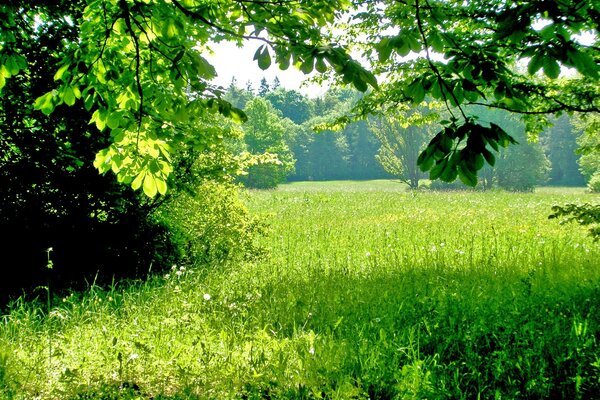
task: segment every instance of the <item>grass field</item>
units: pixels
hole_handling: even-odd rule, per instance
[[[600,392],[600,249],[578,225],[563,225],[547,218],[551,205],[595,200],[582,189],[545,189],[526,194],[495,192],[407,192],[396,181],[299,183],[282,186],[276,191],[250,192],[245,196],[249,209],[265,217],[271,227],[267,237],[260,239],[271,253],[264,261],[186,268],[175,266],[167,276],[129,286],[119,284],[61,298],[48,316],[41,305],[16,302],[0,324],[0,397],[10,399],[398,399],[592,399]]]

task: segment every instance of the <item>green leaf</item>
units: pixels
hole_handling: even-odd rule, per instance
[[[591,55],[580,51],[569,51],[569,58],[572,64],[574,65],[578,72],[585,76],[593,78],[598,78],[598,67]]]
[[[246,122],[248,119],[247,115],[241,110],[233,107],[231,109],[230,115],[232,119],[236,122],[241,123]]]
[[[485,159],[489,165],[493,167],[495,164],[495,157],[493,153],[486,149],[483,149],[482,154]]]
[[[443,99],[442,90],[442,88],[439,79],[435,79],[432,84],[430,91],[432,96],[437,99]]]
[[[313,70],[315,62],[314,57],[310,56],[301,64],[300,70],[305,74],[310,74]]]
[[[405,94],[412,99],[413,104],[418,105],[424,100],[426,92],[423,86],[423,84],[420,78],[417,78],[408,86]]]
[[[445,158],[443,159],[438,161],[433,168],[431,168],[430,174],[430,178],[431,180],[435,180],[439,178],[442,174],[446,168],[448,164],[448,160],[449,159]]]
[[[155,197],[157,193],[157,187],[155,179],[153,175],[151,174],[146,174],[143,184],[143,190],[146,195],[147,196],[151,198]]]
[[[481,170],[479,169],[483,168],[485,162],[483,157],[482,154],[476,154],[475,159],[475,161],[474,165],[476,170]]]
[[[371,86],[376,89],[378,88],[378,83],[376,78],[372,72],[365,70],[360,70],[359,75],[365,82]]]
[[[291,57],[289,53],[280,49],[276,49],[276,61],[279,66],[280,70],[286,70],[289,68],[290,64],[290,59]]]
[[[410,49],[409,45],[406,40],[405,41],[402,37],[398,36],[398,37],[391,39],[390,44],[396,49],[397,53],[401,56],[405,56],[409,54],[410,53]]]
[[[20,56],[8,56],[5,62],[5,66],[11,76],[14,75],[18,74],[20,70],[21,69],[19,65],[18,58]]]
[[[161,179],[156,179],[156,186],[158,191],[161,195],[165,195],[167,191],[167,184],[165,180]]]
[[[108,117],[106,124],[110,129],[115,129],[119,127],[120,123],[121,116],[121,112],[112,112]]]
[[[545,56],[543,60],[543,69],[546,76],[552,79],[557,79],[560,73],[560,67],[557,61],[553,57],[549,56]]]
[[[11,73],[5,65],[0,65],[0,77],[5,78],[9,78],[13,75]]]
[[[411,51],[416,52],[417,52],[421,51],[422,47],[417,35],[410,32],[407,32],[404,36],[405,39]]]
[[[417,162],[417,164],[422,172],[428,171],[432,168],[434,161],[434,159],[431,151],[431,147],[428,146],[428,148],[421,152],[418,157]]]
[[[266,45],[261,45],[257,50],[254,55],[254,56],[253,60],[257,61],[258,65],[261,70],[265,70],[269,68],[271,64],[271,58],[268,49]]]
[[[106,109],[97,109],[92,115],[92,116],[90,120],[90,124],[95,123],[99,131],[103,131],[105,129],[106,125],[107,113],[108,113]]]
[[[352,82],[356,89],[362,92],[364,92],[368,89],[368,85],[367,84],[360,76],[361,75],[354,75]]]
[[[327,70],[327,66],[325,63],[324,59],[322,57],[318,57],[316,62],[315,67],[316,70],[321,73],[325,73]]]
[[[388,60],[391,54],[393,47],[391,43],[389,38],[383,38],[376,46],[376,50],[378,51],[379,59],[380,62],[384,62]]]
[[[541,51],[536,51],[538,52],[535,52],[530,61],[528,65],[528,74],[533,75],[542,68],[543,65],[544,55]]]
[[[209,63],[206,59],[197,53],[191,53],[190,57],[194,66],[196,69],[196,73],[201,77],[210,80],[216,76],[216,71],[213,65]]]
[[[452,182],[457,178],[458,174],[457,168],[456,164],[450,163],[449,163],[447,167],[444,170],[442,174],[439,179],[445,182]]]
[[[66,64],[64,65],[58,69],[54,76],[54,81],[58,81],[58,80],[62,79],[62,78],[64,74],[68,69],[70,65],[68,64]]]
[[[62,96],[63,101],[69,106],[71,106],[75,104],[75,100],[76,100],[74,91],[73,90],[70,86],[68,86],[63,89]]]
[[[109,150],[107,149],[103,149],[97,153],[94,160],[93,165],[102,174],[106,172],[110,169],[110,167],[107,161]]]
[[[143,171],[139,173],[133,181],[131,185],[131,186],[133,190],[137,190],[141,187],[142,183],[143,182],[147,172]]]
[[[53,102],[54,97],[51,91],[42,96],[38,97],[34,103],[34,109],[42,111],[46,115],[50,115],[54,110],[54,100]]]
[[[469,169],[468,168],[464,162],[458,164],[458,175],[460,179],[464,184],[468,186],[475,187],[477,184],[477,177],[475,173]]]

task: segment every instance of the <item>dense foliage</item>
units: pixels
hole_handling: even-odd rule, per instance
[[[26,74],[18,74],[5,82],[0,101],[0,223],[5,233],[0,245],[4,278],[0,284],[0,304],[10,295],[22,294],[21,290],[47,284],[51,277],[53,289],[75,282],[80,285],[85,281],[110,282],[113,277],[144,275],[153,264],[170,264],[177,261],[179,256],[168,229],[151,214],[158,203],[133,192],[130,188],[117,183],[113,177],[99,175],[92,164],[96,154],[110,143],[109,134],[99,133],[89,126],[90,113],[79,103],[70,107],[58,107],[50,117],[34,110],[32,100],[52,89],[54,83],[49,78],[60,61],[59,54],[70,41],[76,41],[78,31],[62,14],[49,13],[35,27],[28,24],[34,13],[20,15],[17,22],[23,31],[15,39],[14,48],[28,63]],[[46,270],[49,255],[55,265],[52,271]],[[68,11],[77,10],[77,2],[63,8]],[[73,18],[80,16],[74,11]]]
[[[283,136],[293,130],[291,121],[283,118],[278,114],[270,102],[260,97],[256,97],[246,103],[244,110],[249,119],[243,128],[244,132],[244,142],[248,151],[257,154],[271,154],[275,157],[268,162],[263,162],[250,166],[241,180],[246,187],[264,189],[273,188],[285,181],[287,176],[293,172],[294,166],[293,156]]]
[[[598,3],[586,1],[449,1],[413,0],[405,2],[386,1],[361,3],[365,10],[350,18],[345,26],[349,45],[364,38],[361,48],[374,67],[375,72],[386,77],[380,88],[367,98],[360,111],[391,110],[399,103],[420,104],[429,96],[445,104],[450,117],[441,124],[445,126],[432,140],[419,159],[419,165],[434,178],[451,181],[459,177],[466,184],[473,186],[477,183],[476,173],[487,163],[493,166],[495,159],[493,151],[515,142],[500,125],[481,123],[467,107],[478,104],[507,110],[527,117],[528,130],[537,135],[546,118],[533,118],[559,112],[599,112],[598,93]],[[562,74],[568,68],[578,71],[568,77]]]
[[[2,12],[16,24],[11,27],[4,26],[3,52],[12,51],[13,55],[4,57],[14,75],[4,80],[0,106],[0,223],[7,234],[0,243],[4,271],[11,269],[11,279],[2,279],[0,285],[0,305],[11,296],[26,293],[40,296],[39,288],[81,287],[93,283],[107,283],[116,278],[145,276],[150,270],[156,271],[184,260],[189,262],[206,261],[208,253],[212,260],[238,252],[245,253],[254,249],[248,234],[257,230],[227,182],[241,169],[242,161],[229,154],[226,148],[209,145],[186,148],[170,158],[172,192],[167,196],[152,199],[107,175],[100,175],[93,165],[97,155],[113,142],[115,132],[98,131],[98,120],[90,126],[94,113],[83,104],[67,96],[62,105],[56,104],[52,113],[40,111],[33,100],[53,90],[56,66],[63,61],[61,57],[77,42],[80,33],[73,21],[80,19],[84,4],[75,2],[38,3],[21,14],[11,14],[11,7],[3,5]],[[195,129],[225,140],[236,135],[236,131],[209,112],[196,113]],[[188,220],[178,218],[178,212],[189,209],[190,204],[207,213],[194,221],[195,230],[189,229]],[[159,190],[143,178],[146,195]],[[213,227],[226,218],[231,229]],[[209,179],[214,180],[212,185],[196,186]],[[16,65],[25,68],[22,73],[15,73]],[[3,19],[2,24],[9,24],[10,19]]]
[[[246,118],[243,112],[222,99],[222,90],[210,83],[216,72],[202,55],[213,44],[225,40],[238,42],[252,38],[260,44],[255,56],[260,68],[269,68],[273,58],[283,69],[294,63],[307,73],[315,69],[322,71],[326,60],[342,74],[359,85],[376,85],[375,78],[324,35],[322,28],[331,24],[338,13],[348,9],[350,3],[343,1],[317,1],[280,5],[276,3],[225,1],[207,3],[190,0],[154,1],[94,0],[70,5],[66,3],[33,3],[18,0],[2,7],[3,22],[0,26],[2,70],[1,90],[8,78],[27,73],[30,61],[19,47],[20,37],[27,37],[38,21],[47,21],[54,13],[72,26],[75,37],[64,37],[64,47],[52,49],[56,60],[55,88],[35,99],[35,108],[49,116],[61,104],[72,105],[83,103],[99,132],[110,132],[108,145],[97,153],[94,164],[102,173],[112,171],[120,182],[142,189],[148,197],[166,193],[168,177],[173,173],[172,156],[190,149],[207,149],[221,142],[221,136],[213,130],[199,130],[198,125],[206,112],[215,112],[242,122]]]
[[[143,189],[149,197],[166,193],[166,181],[172,172],[171,155],[190,147],[204,148],[220,143],[220,136],[209,132],[195,134],[199,114],[209,110],[243,121],[245,114],[222,99],[222,90],[210,83],[216,72],[203,56],[212,44],[227,40],[240,44],[249,39],[259,44],[254,58],[263,70],[275,64],[284,69],[292,65],[309,74],[311,71],[325,72],[332,66],[341,81],[352,84],[361,91],[380,88],[375,77],[347,55],[346,48],[355,47],[363,51],[375,74],[382,77],[380,90],[375,90],[357,110],[362,113],[392,109],[399,103],[420,104],[430,96],[444,103],[451,116],[418,159],[422,169],[447,182],[459,177],[469,185],[476,185],[476,175],[485,163],[494,164],[494,151],[515,141],[498,124],[482,124],[465,107],[472,104],[501,108],[530,117],[558,112],[597,112],[597,6],[593,1],[300,1],[264,3],[261,1],[219,1],[209,3],[193,0],[97,0],[66,5],[66,3],[34,3],[16,1],[2,7],[1,35],[2,85],[28,70],[28,60],[16,43],[35,26],[35,21],[47,19],[52,12],[68,20],[78,38],[57,49],[56,89],[38,97],[34,107],[49,115],[60,104],[73,105],[82,101],[99,131],[111,131],[106,148],[97,153],[95,165],[102,172],[113,171],[119,181]],[[568,66],[578,72],[569,78],[562,78],[561,71]],[[528,119],[528,127],[536,132],[541,119]],[[306,117],[295,116],[297,123]]]

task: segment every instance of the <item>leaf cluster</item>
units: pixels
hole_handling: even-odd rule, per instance
[[[417,162],[422,171],[430,171],[430,180],[440,179],[445,182],[453,182],[458,176],[465,185],[476,186],[477,182],[477,173],[487,162],[490,166],[494,166],[496,159],[494,155],[490,150],[498,151],[500,147],[506,147],[510,144],[516,144],[515,140],[500,127],[492,122],[487,128],[471,120],[459,126],[455,121],[449,122],[447,126],[434,137],[418,157]]]
[[[561,224],[575,222],[583,226],[590,226],[589,233],[597,243],[600,238],[600,205],[587,203],[583,204],[579,204],[570,203],[570,204],[552,206],[553,213],[548,217],[551,219],[555,219],[562,218]]]

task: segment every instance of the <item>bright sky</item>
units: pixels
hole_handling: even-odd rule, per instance
[[[217,78],[213,82],[224,87],[228,87],[233,77],[236,78],[238,87],[245,87],[247,82],[251,81],[255,89],[258,89],[260,82],[263,76],[270,85],[277,76],[282,86],[288,89],[293,89],[311,97],[316,97],[324,94],[326,89],[317,85],[301,84],[309,75],[305,75],[300,71],[291,66],[287,70],[283,71],[273,62],[270,68],[264,71],[259,68],[257,62],[253,60],[254,53],[262,43],[256,42],[251,42],[242,48],[237,48],[234,43],[223,42],[212,46],[215,54],[211,55],[203,54],[207,59],[215,68],[218,74]]]

